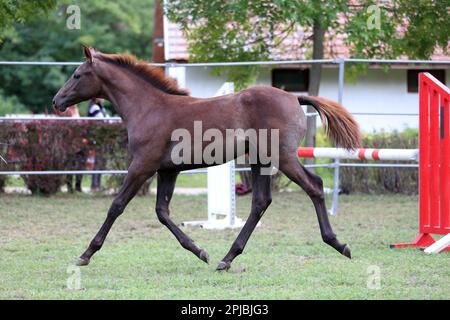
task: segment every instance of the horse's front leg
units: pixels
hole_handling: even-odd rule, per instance
[[[130,201],[136,194],[145,181],[153,175],[157,170],[152,169],[147,165],[145,166],[137,161],[133,161],[128,169],[128,173],[122,186],[118,194],[113,201],[108,213],[105,221],[85,252],[81,255],[76,264],[80,266],[88,265],[92,256],[101,248],[107,235],[116,219],[122,214],[125,208]]]
[[[176,172],[158,171],[157,186],[157,194],[156,211],[159,221],[171,231],[183,248],[190,251],[203,261],[207,263],[209,262],[209,257],[207,252],[196,245],[193,240],[186,235],[170,218],[169,213],[169,204],[173,194],[178,173]]]

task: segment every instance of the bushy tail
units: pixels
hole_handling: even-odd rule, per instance
[[[359,126],[353,117],[343,106],[336,102],[319,97],[307,96],[300,96],[298,99],[300,104],[313,106],[318,111],[328,137],[332,140],[337,147],[342,147],[348,149],[355,149],[361,147],[362,143],[361,134]]]

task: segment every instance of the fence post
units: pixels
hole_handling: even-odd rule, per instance
[[[333,186],[332,205],[329,211],[329,215],[335,215],[337,214],[339,199],[339,186],[340,176],[339,178],[340,172],[340,163],[339,159],[335,159],[334,164],[334,177]],[[338,101],[341,105],[343,102],[344,79],[345,71],[345,59],[336,59],[336,61],[339,65],[338,86]]]

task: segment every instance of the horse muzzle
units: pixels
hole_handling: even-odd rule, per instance
[[[62,112],[64,112],[67,108],[68,106],[66,97],[61,97],[55,96],[52,102],[52,105],[55,111],[56,110]]]

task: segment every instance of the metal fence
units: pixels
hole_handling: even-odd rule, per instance
[[[342,104],[345,85],[344,81],[345,69],[346,63],[391,64],[420,65],[450,65],[450,61],[412,60],[396,60],[339,58],[337,59],[305,60],[279,61],[228,62],[216,63],[150,63],[150,65],[169,68],[186,67],[186,68],[207,67],[222,67],[245,66],[291,65],[318,64],[333,64],[338,66],[338,102]],[[415,168],[419,165],[411,164],[371,163],[342,163],[337,159],[332,163],[305,165],[312,168],[325,167],[334,168],[333,192],[332,199],[331,214],[336,214],[338,206],[339,182],[340,167],[388,167]],[[86,170],[83,171],[0,171],[0,175],[35,175],[68,174],[127,174],[126,170]],[[117,117],[112,117],[103,119],[82,117],[78,118],[64,117],[0,117],[0,122],[5,121],[27,121],[49,119],[47,120],[70,121],[122,121]],[[83,62],[63,62],[9,61],[0,61],[0,66],[79,66]],[[354,115],[377,116],[418,116],[417,113],[375,113],[353,113]],[[198,169],[181,172],[186,174],[207,173],[206,169]],[[316,117],[318,113],[307,113],[306,117]],[[249,170],[248,168],[234,169],[237,171],[244,171]]]

